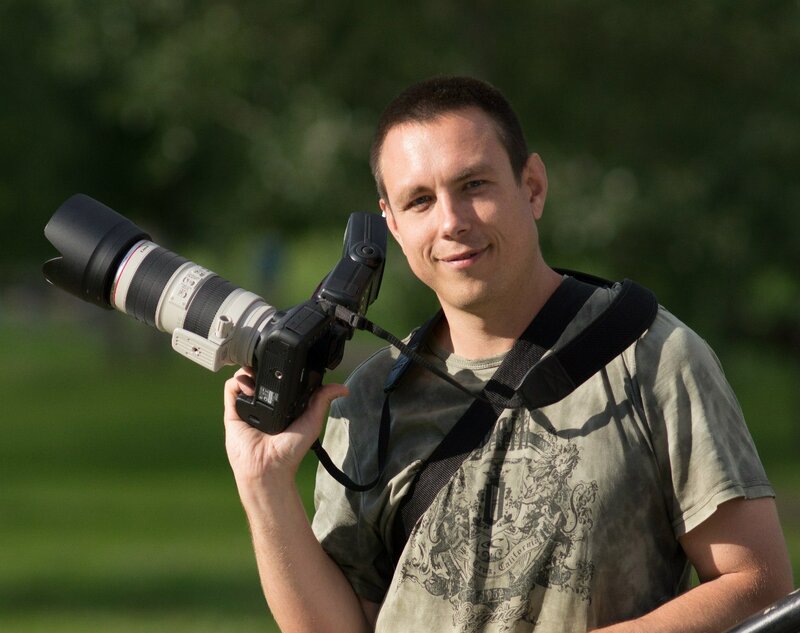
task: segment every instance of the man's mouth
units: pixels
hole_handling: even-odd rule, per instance
[[[466,265],[477,258],[482,254],[484,249],[473,249],[461,252],[438,258],[444,263],[456,265]]]

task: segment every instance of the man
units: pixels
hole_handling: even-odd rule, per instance
[[[648,331],[635,343],[561,402],[534,410],[519,407],[503,411],[487,442],[471,453],[418,522],[402,550],[392,545],[395,514],[418,469],[470,404],[470,398],[426,370],[413,368],[390,396],[392,429],[389,460],[377,487],[365,493],[351,493],[320,471],[313,531],[307,521],[293,480],[300,460],[321,431],[325,411],[334,399],[324,445],[355,478],[366,479],[377,467],[377,429],[384,398],[383,383],[398,354],[384,349],[355,371],[346,387],[328,384],[316,393],[307,411],[284,432],[271,438],[249,427],[237,418],[233,404],[237,392],[252,393],[252,382],[244,371],[226,383],[226,440],[229,457],[250,524],[265,596],[282,631],[606,631],[721,631],[791,590],[791,572],[770,488],[734,398],[713,355],[702,340],[662,308]],[[539,248],[537,221],[542,217],[547,190],[546,171],[538,155],[528,154],[518,121],[503,97],[490,86],[469,78],[439,78],[410,87],[387,108],[378,127],[371,160],[386,221],[415,275],[436,292],[444,315],[419,350],[473,392],[485,385],[516,340],[564,283],[564,277],[547,266]],[[571,339],[608,306],[618,289],[598,289],[565,328],[556,346]],[[689,562],[702,582],[689,591]]]

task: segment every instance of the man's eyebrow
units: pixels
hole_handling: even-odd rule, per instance
[[[475,177],[475,176],[486,175],[492,172],[492,166],[488,163],[476,163],[478,164],[468,166],[456,174],[452,181],[459,183],[469,180]]]

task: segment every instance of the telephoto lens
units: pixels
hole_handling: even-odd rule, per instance
[[[61,205],[45,227],[45,235],[61,255],[46,262],[43,267],[44,276],[52,284],[86,301],[127,314],[159,330],[172,334],[172,347],[184,356],[213,371],[230,364],[252,366],[256,345],[261,334],[276,313],[276,309],[254,293],[242,289],[212,272],[150,241],[150,236],[125,217],[86,195],[76,194]]]

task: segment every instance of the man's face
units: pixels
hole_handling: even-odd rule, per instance
[[[402,124],[391,129],[385,139],[379,161],[387,198],[380,200],[389,228],[405,254],[412,270],[420,280],[433,289],[446,311],[450,307],[480,315],[509,306],[532,284],[534,265],[539,257],[536,221],[541,217],[546,193],[546,174],[537,154],[530,157],[518,182],[492,120],[478,109],[470,108],[446,114],[428,122]]]

